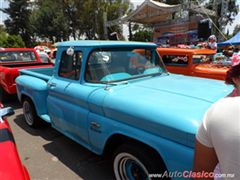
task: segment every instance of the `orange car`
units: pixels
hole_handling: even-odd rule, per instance
[[[194,76],[214,79],[223,80],[225,79],[226,73],[230,67],[230,65],[225,65],[222,63],[217,61],[213,61],[215,53],[217,53],[213,50],[207,49],[193,49],[173,48],[159,48],[157,49],[163,60],[169,72],[178,74],[182,74],[190,76]]]

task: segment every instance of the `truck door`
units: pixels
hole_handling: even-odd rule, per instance
[[[73,51],[73,55],[70,55],[65,51],[62,52],[61,58],[58,64],[58,72],[54,76],[48,83],[49,93],[48,97],[47,102],[49,113],[53,126],[64,134],[79,142],[84,144],[88,142],[88,136],[87,129],[88,131],[87,122],[88,108],[87,99],[92,90],[92,88],[85,87],[80,84],[80,74],[82,66],[82,62],[83,52],[79,50],[80,51]]]

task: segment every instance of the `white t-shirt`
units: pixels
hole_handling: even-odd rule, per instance
[[[207,111],[205,115],[202,123],[199,128],[198,132],[196,136],[197,140],[202,144],[208,147],[212,147],[215,149],[219,162],[220,169],[222,174],[227,174],[231,173],[235,174],[235,178],[227,178],[225,179],[240,180],[240,97],[227,97],[222,99],[217,102]]]
[[[217,43],[215,42],[208,42],[208,47],[209,45],[210,49],[216,50],[217,48]]]

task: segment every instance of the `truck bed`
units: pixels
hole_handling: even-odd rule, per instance
[[[19,70],[21,76],[22,75],[26,75],[36,77],[47,81],[52,77],[53,73],[53,67],[49,67],[47,68],[41,68],[31,69],[27,69]]]

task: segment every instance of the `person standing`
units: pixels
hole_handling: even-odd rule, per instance
[[[235,87],[233,91],[227,97],[220,100],[213,105],[209,109],[206,113],[203,119],[202,123],[199,127],[196,137],[195,149],[194,162],[194,171],[199,172],[204,171],[208,172],[212,172],[224,174],[231,174],[235,177],[230,178],[235,180],[240,180],[240,56],[234,56],[232,61],[232,65],[226,76],[225,83],[232,85]]]
[[[209,36],[207,44],[207,48],[214,50],[217,50],[217,39],[215,35],[210,35],[212,36]]]
[[[229,97],[223,98],[210,107],[206,113],[197,133],[196,138],[194,160],[194,172],[205,172],[212,173],[218,163],[221,174],[229,175],[229,178],[225,179],[240,180],[240,97],[238,96],[236,97]]]

